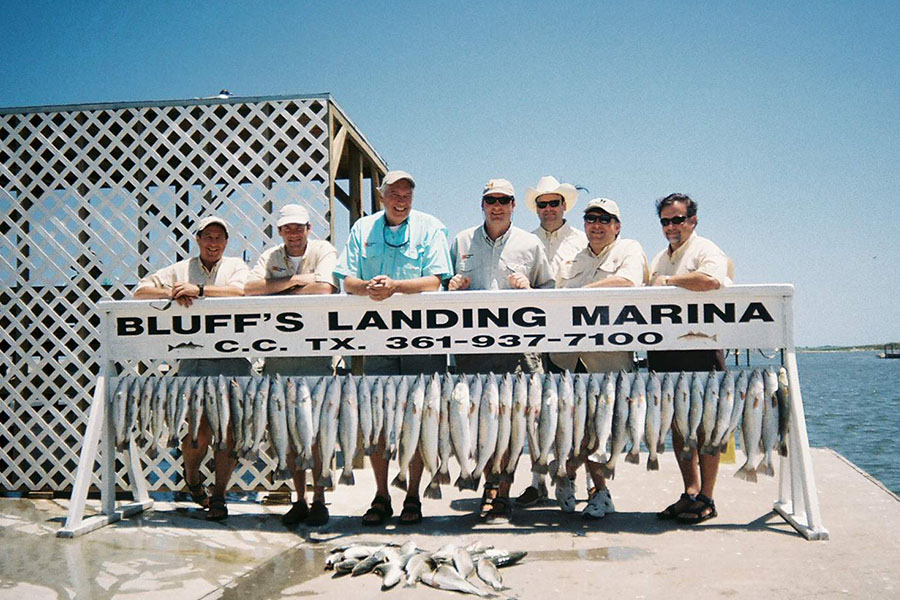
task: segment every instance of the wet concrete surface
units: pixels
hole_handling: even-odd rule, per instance
[[[479,497],[444,486],[444,500],[424,500],[425,522],[406,528],[393,523],[381,529],[362,528],[359,518],[375,493],[370,471],[356,470],[357,486],[339,488],[328,497],[332,520],[320,530],[283,528],[278,517],[288,507],[248,501],[229,502],[230,517],[223,523],[205,522],[202,511],[186,502],[157,501],[153,510],[74,539],[56,538],[69,503],[65,500],[0,499],[0,599],[35,600],[46,598],[226,598],[394,598],[451,597],[421,585],[381,592],[377,575],[335,578],[321,568],[332,545],[358,541],[413,541],[432,551],[447,543],[468,544],[477,540],[501,548],[529,553],[522,563],[502,570],[506,589],[500,597],[545,599],[562,593],[581,598],[591,593],[628,598],[716,597],[767,598],[900,598],[900,501],[836,454],[819,448],[813,454],[823,519],[832,539],[824,542],[807,542],[770,509],[777,494],[777,480],[764,477],[755,485],[732,478],[736,465],[722,465],[716,497],[720,517],[697,526],[682,526],[656,519],[655,512],[676,499],[681,491],[680,478],[671,454],[663,456],[658,474],[628,464],[610,484],[618,512],[598,521],[584,521],[580,515],[586,495],[583,473],[578,476],[579,513],[563,515],[552,500],[528,509],[516,509],[509,525],[484,525],[476,519]],[[513,490],[518,493],[531,479],[523,460]],[[402,504],[402,492],[391,490],[396,513]]]

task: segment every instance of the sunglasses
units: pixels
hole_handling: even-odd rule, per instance
[[[536,205],[538,209],[543,209],[549,206],[555,208],[560,206],[563,200],[555,199],[556,200],[544,201],[536,201]]]
[[[606,214],[585,214],[583,218],[585,223],[590,224],[598,222],[605,225],[610,223],[616,218],[612,215]]]
[[[500,197],[492,196],[486,196],[482,198],[483,202],[489,205],[492,205],[498,202],[502,205],[507,205],[514,201],[514,198],[511,196],[504,196]]]
[[[670,224],[679,225],[683,224],[689,217],[683,215],[682,216],[678,216],[671,218],[660,218],[660,222],[663,228]]]

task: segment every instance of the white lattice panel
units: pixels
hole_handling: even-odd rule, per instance
[[[27,110],[0,109],[0,351],[0,490],[66,490],[72,485],[99,358],[94,305],[98,300],[128,298],[139,277],[196,253],[191,226],[201,217],[215,213],[232,223],[227,254],[253,262],[275,235],[278,208],[294,201],[307,205],[313,220],[313,237],[329,237],[329,97],[260,99],[255,101],[215,100],[181,103],[85,106]],[[151,490],[180,489],[181,460],[176,451],[144,462]],[[272,483],[273,462],[267,457],[254,465],[240,464],[233,483],[244,490],[282,487],[283,481]],[[161,373],[159,364],[118,364],[121,373]],[[119,484],[124,484],[125,468],[118,464]]]

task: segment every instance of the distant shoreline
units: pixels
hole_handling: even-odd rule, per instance
[[[876,346],[864,346],[842,347],[821,347],[797,348],[797,353],[830,353],[853,352],[883,352],[885,346],[881,345]]]

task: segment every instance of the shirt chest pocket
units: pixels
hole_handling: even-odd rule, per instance
[[[396,259],[395,268],[399,279],[414,279],[422,276],[422,271],[426,249],[422,246],[415,246],[411,245],[399,250]]]
[[[482,257],[477,254],[462,254],[457,261],[457,274],[470,275],[480,269],[482,262]]]
[[[597,266],[595,272],[597,276],[597,279],[613,276],[620,269],[622,262],[620,259],[611,257],[606,259]]]

